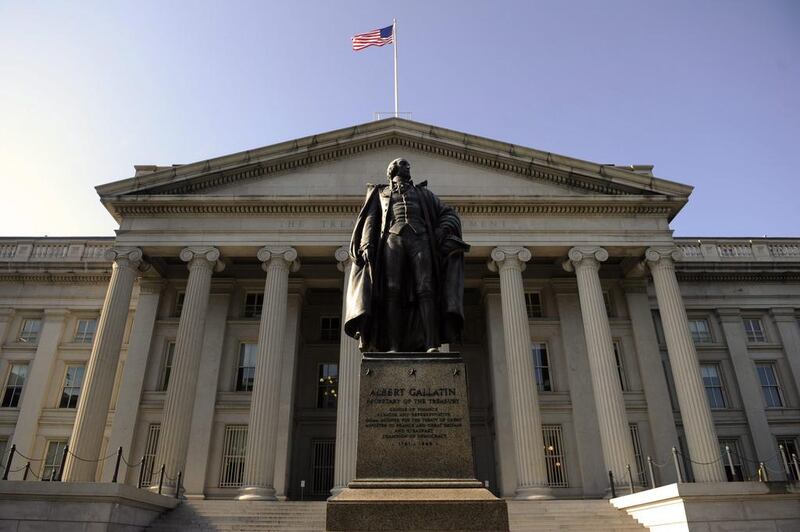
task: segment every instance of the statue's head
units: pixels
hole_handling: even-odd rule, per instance
[[[402,158],[397,158],[390,163],[387,169],[387,178],[391,181],[395,176],[399,176],[403,179],[410,179],[411,175],[410,171],[411,165],[406,159]]]

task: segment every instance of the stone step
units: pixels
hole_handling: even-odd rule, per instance
[[[296,502],[246,502],[230,500],[193,500],[183,502],[178,508],[161,516],[147,529],[156,532],[259,532],[263,531],[282,532],[320,532],[325,531],[326,503],[322,501]],[[557,531],[584,532],[641,532],[647,530],[625,513],[612,507],[607,500],[587,500],[513,501],[508,501],[510,528],[512,532],[534,532]]]

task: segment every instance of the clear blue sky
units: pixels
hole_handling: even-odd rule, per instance
[[[373,112],[392,109],[392,56],[390,47],[350,51],[351,35],[398,21],[401,111],[411,111],[415,120],[601,163],[653,163],[657,176],[696,186],[690,202],[673,223],[677,236],[800,236],[799,177],[795,158],[800,147],[800,1],[485,1],[334,2],[22,1],[0,0],[0,235],[112,235],[116,225],[97,199],[93,186],[132,176],[134,164],[186,163],[369,121]]]

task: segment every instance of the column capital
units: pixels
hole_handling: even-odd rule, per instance
[[[292,272],[298,271],[300,267],[300,262],[298,258],[298,254],[295,248],[287,246],[265,246],[257,251],[257,258],[263,263],[261,268],[266,271],[270,263],[277,261],[285,265]]]
[[[349,246],[342,246],[337,248],[334,254],[335,258],[337,261],[337,267],[341,272],[345,272],[352,259],[349,250]]]
[[[737,322],[741,320],[741,313],[739,308],[719,308],[715,310],[721,321],[726,322]]]
[[[568,259],[562,263],[562,267],[569,272],[573,272],[578,265],[587,266],[592,266],[598,269],[601,262],[605,262],[609,256],[607,250],[601,247],[593,246],[577,246],[572,248],[568,252]]]
[[[49,309],[44,309],[43,313],[45,320],[57,320],[65,318],[69,313],[68,309],[56,308],[51,308]]]
[[[160,294],[161,291],[166,284],[165,280],[159,279],[140,279],[139,286],[140,294]]]
[[[795,309],[792,307],[772,307],[769,312],[773,319],[777,322],[786,322],[793,323],[797,321],[797,315]]]
[[[104,255],[107,260],[112,261],[120,268],[129,268],[137,271],[146,271],[151,266],[143,261],[143,253],[140,247],[134,247],[116,246],[107,250]]]
[[[655,246],[648,248],[645,252],[645,260],[652,269],[654,266],[671,264],[681,259],[682,254],[679,248],[675,246]]]
[[[207,267],[216,272],[221,272],[225,267],[224,263],[220,261],[220,252],[218,248],[210,246],[190,246],[181,250],[179,256],[182,261],[189,263],[187,266],[190,270],[195,267]]]
[[[487,265],[490,271],[497,272],[507,268],[515,268],[524,271],[527,262],[532,259],[532,254],[530,250],[524,247],[499,246],[491,250],[490,259]]]

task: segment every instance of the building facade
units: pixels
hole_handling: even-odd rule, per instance
[[[682,476],[699,482],[756,478],[760,462],[772,480],[796,475],[791,462],[800,442],[800,239],[673,238],[670,221],[686,205],[692,187],[654,177],[652,167],[600,165],[400,119],[388,119],[215,159],[171,167],[138,166],[134,177],[97,187],[101,200],[120,225],[113,238],[0,238],[0,443],[4,464],[15,445],[9,479],[62,476],[65,481],[112,481],[117,449],[122,448],[119,482],[156,484],[163,463],[165,490],[174,489],[179,471],[186,497],[261,499],[325,498],[354,478],[360,353],[355,342],[341,333],[350,233],[368,182],[382,182],[387,162],[402,155],[411,161],[413,176],[459,210],[470,249],[465,268],[465,328],[461,342],[448,348],[462,353],[467,365],[475,475],[503,497],[601,497],[607,492],[609,470],[620,483],[648,481],[648,456],[659,484],[676,481],[672,447],[676,448]]]

